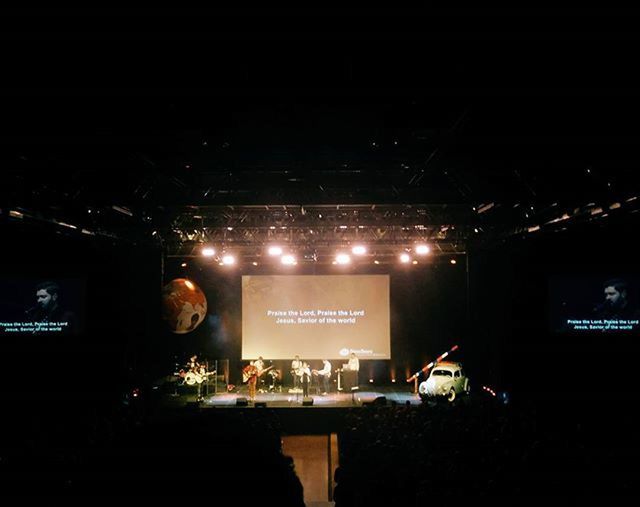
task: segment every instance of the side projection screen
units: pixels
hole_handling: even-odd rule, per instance
[[[78,335],[83,333],[85,289],[85,279],[65,279],[53,278],[41,279],[17,278],[15,279],[0,279],[0,336],[41,336]]]
[[[335,359],[347,357],[353,351],[361,359],[390,359],[389,275],[311,275],[289,276],[270,275],[266,276],[242,276],[242,358],[246,360],[262,356],[269,359],[289,359],[297,355],[311,359]]]

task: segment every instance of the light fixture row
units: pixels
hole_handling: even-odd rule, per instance
[[[280,262],[284,265],[296,265],[297,261],[294,255],[290,253],[285,253],[282,247],[278,245],[270,245],[267,249],[268,255],[272,257],[280,257]],[[345,265],[351,263],[351,255],[343,251],[339,251],[335,256],[334,264]],[[416,255],[424,256],[429,254],[431,250],[428,244],[416,244],[413,249]],[[368,250],[365,245],[358,244],[351,248],[351,254],[355,256],[363,256],[367,254]],[[201,247],[201,256],[211,258],[216,255],[216,249],[210,246]],[[233,265],[236,261],[234,256],[230,254],[224,254],[220,259],[219,263],[222,265]],[[413,262],[415,265],[417,261],[413,260],[409,254],[410,249],[406,249],[399,257],[400,262],[405,263]]]
[[[280,261],[283,266],[294,266],[298,264],[297,260],[294,255],[286,254],[281,257]],[[236,264],[236,258],[230,254],[225,254],[218,262],[219,265],[224,266],[232,266]],[[332,261],[332,265],[345,265],[350,264],[351,260],[347,254],[337,254],[336,260]],[[402,264],[411,264],[415,265],[419,264],[418,260],[412,258],[406,254],[401,254],[398,261]],[[456,265],[457,263],[456,259],[449,259],[449,264]],[[188,265],[186,261],[182,261],[181,265],[184,269]],[[374,259],[373,264],[380,265],[381,263],[378,259]],[[259,264],[256,260],[250,263],[254,266],[258,266]]]
[[[413,246],[413,248],[407,248],[398,255],[399,262],[403,264],[418,264],[418,262],[411,254],[418,256],[427,256],[431,251],[429,245],[422,243]],[[332,263],[335,265],[349,265],[352,261],[352,256],[357,257],[361,257],[367,255],[368,249],[365,245],[360,244],[352,246],[351,253],[344,251],[338,251]],[[294,254],[285,252],[282,246],[278,245],[268,245],[267,252],[270,257],[280,257],[280,263],[286,266],[296,266],[298,262]],[[223,253],[217,259],[220,265],[230,266],[235,265],[237,261],[235,256],[229,253]],[[212,258],[216,257],[216,249],[211,246],[203,246],[200,250],[200,254],[206,258]],[[372,262],[377,265],[381,263],[377,259]],[[456,264],[455,259],[450,259],[451,264]],[[254,261],[252,264],[257,266],[258,263]],[[187,263],[183,263],[184,268]]]

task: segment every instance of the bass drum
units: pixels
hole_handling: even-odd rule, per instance
[[[190,386],[196,385],[197,384],[201,384],[203,381],[203,377],[198,374],[194,372],[187,372],[184,378],[184,383]]]

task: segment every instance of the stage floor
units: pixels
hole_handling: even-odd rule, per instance
[[[401,391],[392,387],[371,387],[367,386],[351,393],[330,393],[326,395],[314,394],[309,395],[313,400],[313,405],[303,405],[303,397],[301,393],[291,393],[284,389],[280,392],[257,392],[255,402],[248,401],[248,392],[246,387],[232,392],[223,392],[216,394],[209,394],[203,393],[203,399],[200,404],[200,408],[232,408],[241,407],[237,400],[243,398],[247,400],[249,408],[258,403],[266,403],[267,407],[276,408],[340,408],[361,407],[381,397],[386,399],[386,404],[393,404],[404,405],[408,403],[412,405],[419,405],[421,401],[418,395],[406,390]],[[174,403],[179,404],[193,403],[196,399],[196,392],[192,394],[185,394],[172,397]]]

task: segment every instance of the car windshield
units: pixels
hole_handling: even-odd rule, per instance
[[[432,374],[434,376],[446,376],[450,377],[452,376],[452,372],[448,370],[434,370]]]

